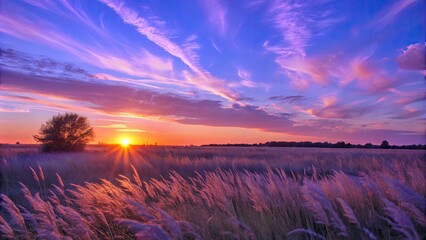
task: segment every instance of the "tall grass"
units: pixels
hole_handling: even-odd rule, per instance
[[[424,151],[356,151],[312,149],[301,149],[233,148],[136,148],[133,157],[128,157],[126,162],[117,162],[115,156],[105,155],[107,149],[95,150],[82,154],[67,154],[47,155],[31,153],[27,156],[18,154],[3,156],[3,178],[8,178],[8,187],[2,187],[1,204],[0,232],[5,239],[19,238],[24,239],[246,239],[422,239],[426,237]],[[93,181],[81,169],[88,168],[101,180]],[[74,182],[72,177],[63,178],[62,173],[75,175]],[[13,181],[24,182],[18,187],[14,186]],[[21,165],[20,161],[26,161],[27,165]],[[92,169],[92,164],[100,167]],[[22,173],[15,176],[11,173]],[[113,165],[116,169],[110,170]]]

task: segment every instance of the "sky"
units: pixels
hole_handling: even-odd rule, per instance
[[[380,144],[385,139],[392,144],[425,144],[426,109],[425,30],[425,2],[420,0],[391,0],[387,1],[353,0],[320,0],[316,1],[294,0],[259,0],[251,1],[199,0],[166,1],[96,0],[91,1],[75,0],[13,0],[1,2],[0,11],[0,143],[35,143],[33,138],[42,124],[55,115],[67,112],[75,112],[88,118],[96,133],[95,143],[116,143],[125,138],[136,144],[180,145],[218,143],[255,143],[269,141],[320,141]]]

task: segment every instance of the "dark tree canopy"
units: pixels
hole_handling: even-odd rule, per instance
[[[386,149],[390,148],[389,142],[387,140],[383,140],[380,146],[382,149]]]
[[[78,151],[84,150],[86,144],[93,140],[95,135],[93,130],[87,118],[74,113],[66,113],[64,114],[59,114],[51,118],[51,119],[41,126],[39,134],[33,136],[36,141],[42,143],[42,151],[47,152]]]

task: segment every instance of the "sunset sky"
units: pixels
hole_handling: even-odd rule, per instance
[[[38,132],[39,126],[57,113],[74,112],[88,117],[97,134],[95,142],[116,143],[127,137],[133,143],[151,143],[180,145],[215,143],[253,143],[269,141],[340,141],[378,144],[386,138],[391,144],[424,144],[426,120],[425,41],[425,0],[400,0],[380,1],[362,0],[344,1],[340,0],[308,1],[303,0],[239,1],[215,0],[186,1],[76,0],[7,0],[1,1],[0,12],[1,73],[0,78],[0,143],[34,143],[32,136]]]

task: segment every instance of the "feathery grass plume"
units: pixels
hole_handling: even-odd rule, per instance
[[[38,222],[40,227],[36,232],[40,232],[40,230],[46,230],[54,232],[59,233],[56,216],[53,208],[51,204],[50,203],[45,201],[40,197],[39,193],[36,193],[32,198],[34,203],[35,211],[35,216]]]
[[[244,182],[245,182],[249,190],[249,195],[252,203],[252,207],[257,211],[260,212],[269,210],[269,205],[267,197],[265,197],[265,192],[263,188],[263,183],[264,185],[265,181],[262,181],[259,175],[255,174],[247,174],[247,173],[243,175]]]
[[[61,177],[57,172],[56,174],[57,180],[59,184],[59,185],[63,191],[65,185],[64,185],[63,181]]]
[[[60,201],[57,195],[51,190],[49,190],[49,191],[51,195],[52,196],[48,197],[49,200],[56,205],[61,205]]]
[[[0,206],[4,208],[8,213],[10,219],[9,224],[14,230],[14,231],[20,235],[24,235],[25,237],[27,234],[27,230],[26,228],[24,219],[20,213],[19,209],[16,206],[10,198],[3,194],[0,194]]]
[[[9,225],[4,219],[1,215],[0,217],[0,230],[1,236],[5,238],[6,239],[15,239],[15,237],[14,233],[12,229]]]
[[[124,191],[128,194],[133,196],[133,197],[142,201],[145,201],[146,197],[147,199],[147,194],[143,189],[143,188],[131,182],[130,179],[123,175],[119,175],[119,178],[115,179],[119,182],[122,189]]]
[[[133,165],[134,164],[129,165],[131,166],[133,173],[133,175],[132,176],[136,184],[140,187],[142,187],[142,182],[140,178],[139,174]]]
[[[367,228],[363,228],[363,232],[366,234],[369,239],[370,240],[377,240],[376,236],[369,230]]]
[[[98,209],[93,209],[93,211],[100,220],[101,220],[102,224],[103,224],[108,227],[109,227],[110,224],[109,223],[104,213]]]
[[[328,218],[324,218],[324,209],[327,210],[328,215],[329,225],[339,230],[339,235],[348,236],[348,233],[346,227],[338,215],[333,208],[330,202],[319,185],[309,182],[305,181],[305,185],[302,187],[302,191],[303,195],[307,200],[306,204],[308,208],[314,212],[314,216],[316,217],[318,222],[321,223]]]
[[[36,213],[32,216],[37,220],[37,227],[39,228],[34,229],[39,233],[43,230],[47,230],[51,231],[58,232],[58,227],[57,229],[55,214],[53,208],[50,203],[43,200],[37,192],[34,197],[33,197],[28,189],[24,184],[20,183],[23,192],[25,197],[32,209]]]
[[[421,225],[426,228],[426,219],[425,212],[423,212],[415,207],[413,204],[406,202],[400,202],[399,206],[406,210],[406,212],[410,213],[413,219],[414,219]]]
[[[40,183],[40,181],[38,176],[35,170],[31,167],[30,168],[30,169],[32,173],[33,177],[38,183],[39,185]]]
[[[330,225],[330,223],[327,215],[321,203],[317,200],[313,194],[311,194],[309,188],[305,186],[301,188],[302,194],[305,200],[305,206],[314,214],[315,220],[317,223],[326,225]]]
[[[56,192],[60,194],[60,196],[64,197],[66,196],[63,188],[60,187],[54,184],[50,185],[56,190]],[[52,191],[51,189],[50,191]]]
[[[408,239],[417,239],[421,240],[413,224],[405,212],[399,207],[392,202],[384,198],[382,200],[385,206],[384,209],[386,213],[393,221],[390,220],[385,218],[390,225],[391,225],[394,230],[404,234]]]
[[[172,198],[173,196],[175,197],[181,201],[181,203],[188,201],[195,202],[195,198],[193,195],[193,193],[191,185],[179,174],[175,171],[174,170],[170,172],[171,185],[170,191]]]
[[[117,218],[116,221],[119,224],[126,226],[130,231],[134,232],[137,239],[138,240],[171,240],[171,239],[167,233],[160,226],[156,224],[145,224],[135,220]]]
[[[172,235],[169,231],[174,226],[166,223],[168,218],[160,215],[155,205],[164,210],[172,216],[170,222],[175,223],[182,233],[182,238],[198,239],[189,227],[194,226],[195,232],[207,239],[223,238],[244,239],[241,230],[234,230],[226,220],[232,216],[245,223],[260,237],[266,239],[318,239],[312,235],[286,235],[292,229],[312,229],[330,239],[340,238],[337,217],[343,220],[351,234],[346,238],[374,239],[379,237],[384,239],[403,238],[415,234],[402,228],[404,236],[391,228],[398,223],[392,217],[388,217],[381,198],[385,197],[402,209],[412,222],[422,240],[426,235],[422,227],[424,216],[419,201],[411,196],[402,196],[407,190],[392,190],[392,184],[386,183],[384,179],[388,177],[404,185],[424,198],[425,194],[419,183],[409,176],[410,170],[424,167],[424,160],[417,157],[412,161],[405,161],[396,171],[393,166],[398,159],[375,152],[366,158],[369,153],[357,153],[355,158],[351,152],[348,159],[340,158],[347,153],[337,152],[327,153],[322,149],[314,154],[292,149],[274,149],[274,156],[264,154],[265,148],[260,152],[251,148],[243,152],[243,158],[231,151],[229,157],[214,157],[223,151],[204,148],[195,153],[177,149],[172,158],[166,161],[160,157],[153,157],[158,172],[150,172],[145,176],[155,178],[144,183],[143,187],[137,186],[132,177],[119,176],[118,183],[103,180],[98,183],[84,183],[84,185],[72,185],[68,181],[76,181],[81,182],[89,176],[93,179],[106,175],[108,168],[103,168],[105,159],[88,159],[93,157],[90,152],[80,155],[87,164],[77,164],[73,178],[64,179],[66,186],[71,185],[72,189],[64,189],[64,184],[59,181],[53,186],[51,198],[40,198],[39,194],[32,195],[25,186],[21,185],[29,203],[28,211],[18,205],[29,236],[37,238],[54,236],[50,239],[58,239],[64,235],[78,240],[80,232],[72,229],[78,227],[77,220],[94,233],[90,238],[109,239],[123,239],[136,238],[124,225],[116,223],[115,219],[131,219],[143,225],[155,226],[170,238],[181,234]],[[56,172],[65,172],[68,162],[77,163],[82,160],[64,157],[60,167],[48,164],[43,169],[46,180]],[[20,179],[25,174],[29,173],[26,167],[19,176],[18,169],[22,164],[12,159],[8,164],[12,171],[6,169],[8,176]],[[304,168],[312,172],[315,165],[320,177],[315,181],[301,174]],[[312,209],[321,209],[327,222],[326,226],[321,224],[318,217]],[[13,226],[6,210],[3,209],[4,219],[15,233],[15,237],[20,237]],[[66,209],[58,206],[67,206],[77,212],[81,218],[69,216]],[[306,178],[304,184],[314,184],[319,190],[310,189],[303,185],[302,178]],[[281,161],[282,151],[291,151],[285,162]],[[267,159],[266,166],[259,164],[258,157]],[[299,180],[284,176],[293,171]],[[335,172],[331,177],[323,177],[324,171]],[[173,170],[177,171],[165,179],[156,174],[168,175]],[[355,227],[355,219],[361,224],[360,230]],[[213,155],[212,159],[200,155],[205,153]],[[29,162],[29,166],[37,166],[37,161]],[[198,155],[194,159],[181,155]],[[380,218],[380,214],[385,215],[387,223]],[[365,226],[371,229],[372,234],[365,231]],[[36,170],[37,177],[42,181],[38,170]],[[141,197],[143,191],[147,194],[146,198]],[[347,173],[352,173],[359,177],[353,177]],[[352,211],[356,218],[350,218]],[[179,217],[179,221],[174,220],[175,215]],[[83,173],[89,168],[91,173]],[[344,199],[345,204],[336,198]],[[37,189],[36,183],[31,189]],[[255,203],[260,209],[254,209]],[[284,169],[273,169],[280,166]],[[197,169],[201,174],[192,171]],[[226,236],[219,235],[222,231]],[[407,202],[403,199],[413,199]]]
[[[45,181],[45,178],[43,170],[40,165],[38,165],[39,173],[39,174],[41,181]]]
[[[58,194],[59,192],[59,197],[57,194],[58,200],[60,196],[64,200],[67,205],[71,205],[72,203],[72,202],[69,196],[66,195],[64,191],[65,190],[62,186],[62,188],[54,184],[50,185],[55,189]],[[52,191],[51,189],[50,191]]]
[[[294,234],[307,234],[311,236],[319,239],[326,240],[326,238],[312,230],[306,229],[297,229],[293,230],[288,233],[287,232],[287,236],[290,236]]]
[[[186,221],[176,221],[178,225],[182,231],[183,235],[183,239],[200,240],[202,240],[202,238],[197,229],[196,230],[196,226]]]
[[[67,231],[67,235],[74,236],[79,236],[79,238],[84,239],[97,239],[96,235],[92,231],[89,226],[89,222],[75,210],[73,208],[60,205],[56,208],[60,210],[62,219],[69,225],[69,228],[63,230]]]
[[[32,229],[37,229],[39,228],[39,224],[38,224],[36,216],[30,212],[24,207],[23,206],[19,206],[21,213],[27,225]]]
[[[141,218],[142,220],[146,222],[148,221],[152,221],[155,219],[153,215],[151,215],[146,207],[142,204],[136,201],[129,198],[126,198],[125,201],[127,203],[133,207],[136,212],[137,216]]]
[[[412,204],[423,211],[425,211],[426,209],[426,199],[419,194],[417,193],[409,187],[399,181],[398,180],[387,177],[383,177],[384,181],[388,185],[388,189],[387,190],[391,192],[396,198],[399,202],[407,202]]]
[[[344,214],[345,217],[347,218],[349,222],[358,226],[358,228],[360,228],[360,224],[354,212],[350,206],[341,198],[337,198],[337,200],[340,204],[343,210]]]
[[[314,180],[318,180],[319,178],[318,172],[314,165],[312,165],[312,177]]]
[[[157,217],[158,218],[152,221],[150,221],[160,225],[167,233],[172,239],[181,239],[183,234],[179,226],[173,218],[167,213],[161,209],[157,207],[154,208],[155,211],[154,211]]]
[[[254,240],[256,239],[256,236],[250,227],[236,218],[234,217],[229,217],[227,221],[228,223],[236,233],[237,234],[243,238],[241,239]]]

